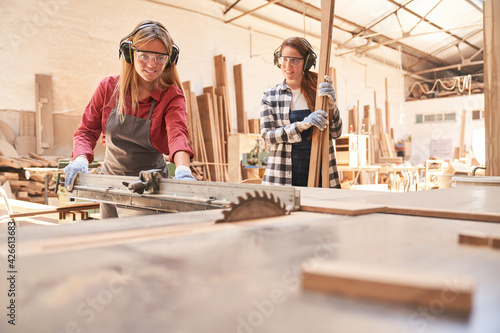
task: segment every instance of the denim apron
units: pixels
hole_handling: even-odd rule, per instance
[[[307,186],[308,181],[311,147],[311,142],[312,128],[310,128],[301,132],[302,142],[292,143],[292,150],[291,154],[292,160],[292,186]],[[302,121],[306,117],[311,113],[309,109],[303,110],[291,110],[289,118],[291,123]]]
[[[152,144],[150,139],[151,117],[157,101],[153,100],[147,119],[140,118],[125,113],[123,121],[121,121],[116,107],[112,110],[106,123],[106,147],[104,160],[101,174],[108,175],[138,176],[141,170],[158,169],[162,170],[162,176],[168,178],[168,168],[162,153],[159,152]],[[101,219],[105,218],[118,217],[115,204],[101,203]]]

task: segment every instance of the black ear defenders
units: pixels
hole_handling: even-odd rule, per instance
[[[119,54],[119,58],[123,57],[127,63],[133,64],[133,54],[132,41],[126,40],[135,35],[140,30],[149,26],[158,26],[168,34],[168,31],[162,26],[158,24],[154,23],[147,23],[138,27],[128,35],[121,39],[120,43]],[[172,47],[166,67],[170,67],[174,64],[177,64],[180,51],[179,47],[174,43],[173,43]]]
[[[306,39],[302,38],[300,38],[301,40],[307,48],[308,49],[308,53],[305,59],[304,63],[303,72],[306,72],[310,70],[310,68],[316,65],[316,62],[317,56],[312,47]],[[281,57],[281,46],[274,51],[274,66],[275,64],[278,68],[282,68],[279,62],[279,58]]]

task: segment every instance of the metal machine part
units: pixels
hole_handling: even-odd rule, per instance
[[[136,193],[143,194],[145,190],[151,193],[158,193],[160,188],[159,181],[162,178],[160,169],[152,169],[150,170],[141,171],[139,175],[139,179],[131,183],[125,182],[121,183],[129,189],[132,193]]]
[[[261,196],[257,191],[253,197],[249,192],[246,198],[238,197],[238,203],[231,203],[229,210],[223,212],[224,218],[216,221],[216,223],[227,222],[234,222],[255,219],[272,217],[285,215],[288,213],[284,204],[281,204],[280,198],[275,199],[272,193],[268,196],[265,191]]]
[[[300,206],[300,192],[292,186],[269,186],[265,185],[233,183],[182,181],[155,177],[154,181],[159,189],[153,193],[148,192],[141,194],[137,192],[132,193],[125,187],[123,183],[131,184],[137,181],[137,177],[123,176],[80,174],[75,181],[73,191],[67,193],[69,197],[85,199],[116,204],[126,207],[131,207],[170,212],[179,212],[226,208],[248,193],[272,193],[273,197],[283,205],[287,211],[297,210]]]

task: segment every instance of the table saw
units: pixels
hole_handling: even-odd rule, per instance
[[[467,186],[460,188],[404,193],[387,193],[314,188],[294,188],[292,203],[298,198],[300,204],[283,215],[229,223],[214,223],[224,217],[222,208],[87,222],[51,227],[18,228],[18,264],[17,329],[22,332],[313,332],[500,332],[500,249],[458,244],[458,234],[465,229],[500,235],[500,187]],[[430,273],[442,274],[452,278],[465,275],[474,280],[473,307],[467,316],[449,313],[432,302],[425,306],[406,306],[373,300],[366,300],[305,290],[301,286],[301,267],[306,262],[324,259],[419,272],[423,276]],[[0,332],[14,331],[5,318],[0,323]],[[263,189],[256,185],[247,185],[258,191]]]

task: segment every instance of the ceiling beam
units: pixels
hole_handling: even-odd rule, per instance
[[[241,1],[242,0],[236,0],[233,4],[228,7],[223,13],[224,15],[230,11],[233,7]]]
[[[416,72],[411,72],[404,75],[409,75],[409,76],[413,75],[417,75],[441,71],[458,68],[459,70],[463,67],[473,66],[478,65],[483,65],[484,61],[482,60],[480,61],[465,63],[458,64],[436,68],[429,69]]]
[[[445,31],[444,28],[441,27],[433,22],[422,16],[410,9],[404,6],[393,0],[385,0],[387,1],[394,5],[399,7],[404,10],[420,19],[422,19],[427,23],[437,29],[442,30],[447,34],[453,37],[458,40],[462,40],[460,39],[462,38],[449,31]],[[472,44],[467,41],[464,41],[467,45],[475,49],[475,50],[479,50],[480,49],[476,46]]]
[[[483,13],[483,9],[477,5],[477,4],[470,0],[464,0],[480,12]]]
[[[229,20],[224,21],[225,23],[229,23],[235,20],[244,16],[252,13],[260,9],[269,5],[274,4],[283,0],[268,0],[269,2],[262,5],[258,7],[243,13],[240,15],[233,18]]]
[[[433,52],[432,55],[435,55],[440,53],[443,52],[448,49],[456,46],[462,42],[462,40],[458,40],[460,41],[453,42]],[[472,32],[464,37],[463,36],[463,40],[467,40],[466,39],[471,37],[474,35],[483,31],[483,28],[477,30]],[[413,64],[408,67],[409,69],[421,63],[427,59],[424,58]],[[474,56],[476,56],[478,51],[482,51],[482,48],[477,50]]]
[[[376,37],[372,38],[373,41],[377,43],[383,43],[388,47],[394,50],[398,51],[398,46],[402,46],[402,52],[407,55],[415,57],[419,59],[424,58],[433,65],[442,66],[450,65],[450,63],[442,59],[433,56],[420,50],[399,42],[394,42],[392,46],[388,41],[392,41],[393,39],[366,28],[356,23],[335,15],[335,20],[341,21],[358,29],[360,33],[366,32],[372,34],[376,34]],[[316,20],[321,21],[321,9],[301,0],[284,0],[275,5],[277,5],[297,13]],[[348,31],[353,34],[356,32]],[[334,23],[334,27],[337,28],[337,27]],[[345,31],[347,30],[343,29],[341,30]]]
[[[382,18],[377,20],[373,23],[366,27],[366,29],[370,29],[376,25],[382,22],[393,14],[397,12],[399,9],[400,8],[395,8],[397,9],[392,10],[385,14]],[[360,36],[364,31],[362,30],[353,36],[345,42],[339,45],[339,47],[342,47],[349,42],[356,38]],[[411,2],[415,0],[409,0],[409,1],[405,3],[405,5],[409,4]]]

